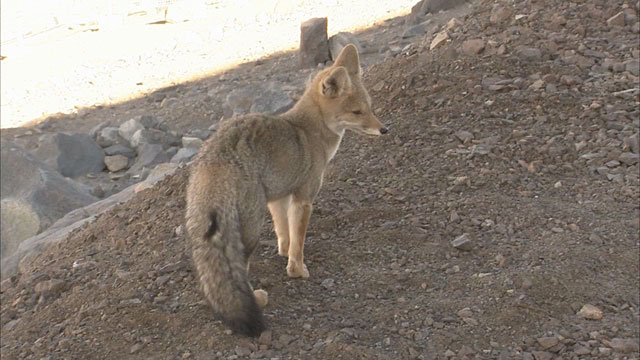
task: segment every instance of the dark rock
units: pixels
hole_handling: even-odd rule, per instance
[[[83,175],[93,172],[101,172],[104,168],[104,152],[100,146],[87,134],[77,133],[69,135],[62,133],[56,133],[54,134],[47,134],[41,137],[39,147],[34,151],[34,155],[46,164],[58,171],[64,176],[69,177],[74,177]]]
[[[323,18],[313,18],[302,23],[301,25],[300,44],[299,53],[300,63],[302,67],[314,67],[320,63],[325,63],[329,58],[329,51],[327,29],[327,17]]]

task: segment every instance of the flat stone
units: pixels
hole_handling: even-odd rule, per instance
[[[132,158],[136,156],[136,151],[128,147],[121,144],[116,144],[103,149],[105,154],[105,155],[110,156],[119,155],[123,155],[129,158]]]
[[[516,53],[523,59],[528,60],[540,60],[542,57],[542,53],[540,49],[531,47],[519,47],[516,49]]]
[[[607,20],[607,25],[610,27],[621,27],[625,26],[626,23],[625,16],[624,12],[620,12],[618,13]]]
[[[546,350],[557,345],[559,341],[557,337],[553,336],[554,337],[542,337],[537,339],[538,344],[542,347],[543,350]]]
[[[182,139],[182,146],[186,148],[187,147],[191,147],[200,148],[204,142],[202,139],[195,137],[191,137],[183,136]]]
[[[108,170],[112,172],[117,172],[126,169],[129,161],[129,158],[123,155],[115,155],[111,156],[105,156],[104,160],[105,164],[106,165]]]
[[[589,304],[585,304],[580,310],[578,313],[578,315],[586,319],[591,320],[600,320],[603,318],[603,314],[602,310],[594,306]]]
[[[172,156],[170,161],[173,163],[181,163],[190,161],[198,152],[200,148],[194,147],[186,147],[184,148],[180,148],[175,155]]]
[[[462,52],[466,54],[467,55],[476,55],[480,53],[485,48],[485,44],[484,40],[478,39],[469,39],[471,40],[466,40],[462,45]]]
[[[442,31],[435,36],[430,45],[430,50],[433,50],[442,45],[445,44],[449,37],[448,33],[446,31]]]
[[[631,353],[640,351],[639,346],[640,341],[636,338],[634,339],[630,338],[626,339],[614,338],[608,341],[603,339],[603,343],[611,348],[615,351],[621,353]]]
[[[167,154],[163,150],[162,145],[158,144],[143,144],[138,151],[138,156],[135,162],[127,172],[138,172],[146,167],[148,168],[159,163],[168,162],[170,159]]]
[[[618,160],[623,163],[627,165],[633,165],[639,162],[640,154],[636,153],[628,152],[624,152],[619,155]]]
[[[634,153],[636,154],[640,153],[640,133],[636,132],[636,133],[632,135],[625,138],[624,141],[625,146],[629,149]]]
[[[629,72],[635,76],[639,76],[640,74],[640,59],[632,59],[625,62],[625,70]]]
[[[472,250],[473,246],[473,244],[469,236],[466,233],[461,235],[452,241],[451,244],[456,249],[464,251],[468,251]]]
[[[450,31],[454,31],[463,25],[463,24],[461,21],[454,17],[449,20],[445,26],[445,30]]]

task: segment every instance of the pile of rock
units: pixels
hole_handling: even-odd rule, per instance
[[[105,194],[100,185],[93,184],[107,171],[109,179],[114,181],[124,178],[132,180],[122,183],[118,188],[146,179],[153,168],[163,163],[181,163],[189,161],[197,152],[199,148],[211,134],[211,130],[193,130],[183,134],[168,130],[166,126],[154,116],[147,115],[131,119],[116,127],[110,122],[102,123],[89,133],[48,133],[40,136],[35,147],[30,151],[11,141],[2,141],[1,151],[2,159],[2,188],[1,192],[2,210],[0,253],[3,260],[16,251],[21,242],[42,233],[64,216],[76,209],[83,208],[98,201]],[[82,182],[94,185],[90,187]]]
[[[207,130],[191,131],[184,135],[172,130],[168,130],[165,124],[152,115],[143,115],[129,120],[116,127],[109,122],[102,123],[92,130],[90,134],[94,138],[97,145],[101,147],[104,153],[103,160],[104,165],[111,174],[112,179],[116,179],[125,175],[144,177],[144,170],[160,163],[170,162],[179,163],[187,161],[197,153],[198,149],[209,136],[211,132]]]

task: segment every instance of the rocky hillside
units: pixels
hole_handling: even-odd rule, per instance
[[[640,332],[640,267],[639,94],[638,3],[625,1],[478,1],[474,2],[470,13],[450,21],[435,21],[456,9],[433,15],[417,13],[419,29],[415,20],[397,19],[362,34],[366,51],[377,46],[389,59],[366,69],[365,78],[377,112],[391,130],[387,136],[371,140],[348,134],[328,172],[311,220],[306,253],[311,278],[305,281],[287,279],[284,259],[276,255],[275,236],[267,222],[251,268],[251,283],[270,292],[270,302],[265,311],[269,329],[258,340],[235,336],[216,321],[198,293],[183,227],[186,167],[74,231],[68,239],[23,262],[19,274],[1,283],[2,358],[271,359],[638,359]],[[285,77],[271,66],[291,61],[285,56],[199,82],[187,84],[174,94],[177,104],[161,110],[168,119],[177,118],[199,90],[236,86],[251,77]],[[92,121],[119,114],[123,123],[135,111],[157,112],[154,101],[145,101],[97,110],[85,118]],[[211,121],[187,114],[179,128],[208,129]],[[63,118],[50,121],[57,130],[72,125]]]

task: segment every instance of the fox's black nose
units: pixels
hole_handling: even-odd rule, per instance
[[[386,134],[388,131],[389,130],[385,127],[384,127],[379,130],[381,134]]]

